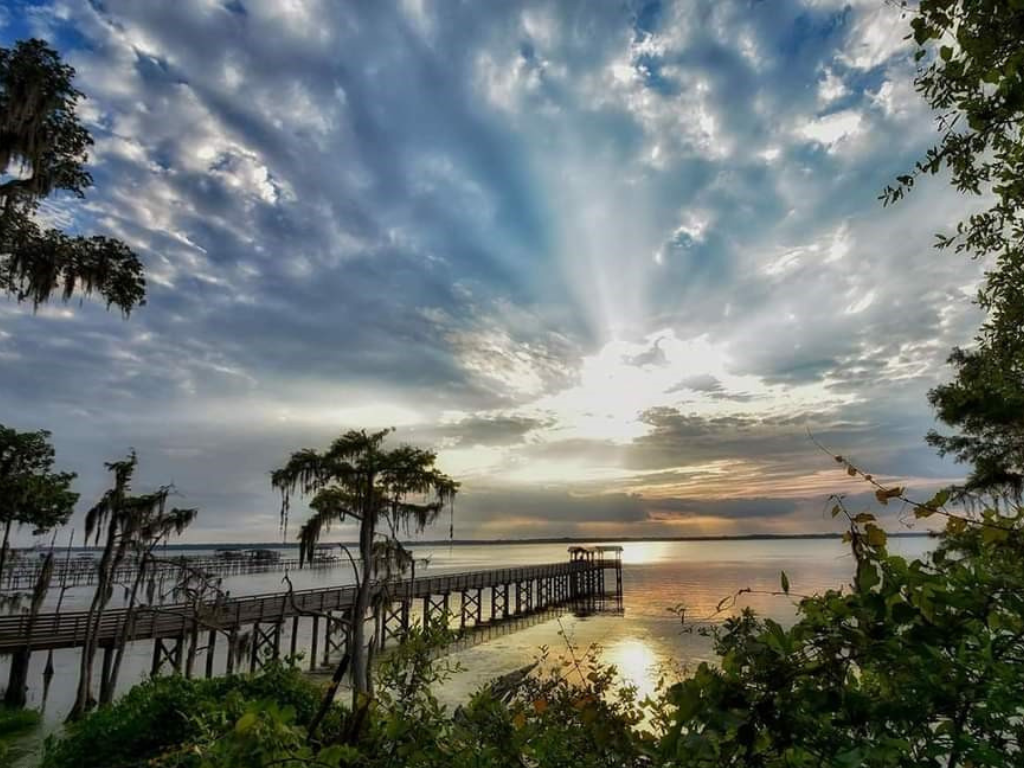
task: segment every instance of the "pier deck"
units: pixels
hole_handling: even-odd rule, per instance
[[[434,575],[383,582],[374,585],[371,616],[353,617],[357,587],[350,585],[224,598],[208,602],[143,606],[105,610],[93,626],[92,635],[103,652],[103,667],[106,671],[118,646],[152,640],[152,675],[168,668],[185,676],[227,674],[246,669],[254,671],[272,659],[307,656],[310,670],[346,653],[355,621],[373,622],[372,641],[379,651],[391,641],[400,641],[414,624],[414,608],[423,623],[441,618],[463,630],[563,607],[590,612],[602,608],[610,599],[620,610],[622,603],[621,557],[604,557],[611,548],[573,548],[569,562]],[[23,674],[32,652],[83,648],[89,634],[89,616],[85,611],[25,614],[0,617],[0,654],[15,654],[10,675]]]

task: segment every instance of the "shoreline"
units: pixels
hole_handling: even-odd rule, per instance
[[[548,537],[517,539],[435,539],[401,542],[405,546],[505,546],[547,544],[575,544],[594,543],[599,544],[622,543],[762,541],[809,540],[841,540],[843,533],[809,533],[805,534],[749,534],[663,537]],[[271,548],[276,549],[299,549],[298,542],[219,542],[167,544],[161,547],[161,551],[190,551],[194,550]],[[889,538],[925,538],[935,536],[931,531],[901,531],[888,533]],[[97,547],[83,546],[71,546],[70,551],[95,551]],[[347,546],[357,546],[357,542],[331,542],[332,544],[343,543]],[[68,547],[57,545],[54,550],[68,551]]]

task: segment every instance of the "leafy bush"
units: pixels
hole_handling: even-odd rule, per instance
[[[274,663],[260,674],[235,676],[205,680],[187,680],[179,676],[156,678],[136,686],[111,706],[97,710],[78,723],[69,726],[65,735],[48,739],[44,748],[43,768],[128,768],[151,765],[181,767],[201,766],[200,753],[193,748],[198,743],[211,743],[232,730],[256,703],[275,702],[276,706],[289,709],[294,722],[301,726],[308,723],[320,701],[320,687],[307,680],[299,671]]]
[[[878,487],[879,502],[906,502],[917,517],[947,516],[947,526],[932,554],[912,562],[887,553],[887,536],[870,513],[849,514],[839,499],[834,513],[847,515],[854,562],[852,587],[801,598],[796,623],[788,628],[744,610],[715,633],[720,665],[707,664],[654,700],[637,701],[635,692],[618,682],[615,670],[567,643],[567,656],[543,675],[522,671],[487,687],[451,713],[434,696],[453,668],[437,652],[450,638],[442,627],[417,630],[378,666],[376,688],[352,715],[334,706],[312,738],[307,732],[320,701],[320,690],[296,671],[275,665],[260,675],[195,682],[170,677],[140,685],[112,708],[94,713],[62,739],[48,742],[43,768],[123,768],[146,765],[198,768],[341,766],[365,768],[576,768],[580,766],[738,766],[744,768],[843,766],[866,768],[978,768],[1020,763],[1024,716],[1024,514],[989,510],[970,518],[946,511],[944,494],[920,505],[903,498],[903,490]],[[780,595],[791,588],[783,573]]]
[[[8,708],[0,706],[0,766],[8,764],[20,756],[24,751],[18,747],[17,741],[28,734],[37,727],[41,720],[41,714],[36,710]]]
[[[358,754],[342,764],[381,768],[471,768],[521,768],[526,765],[556,768],[585,765],[620,768],[638,763],[641,740],[633,728],[642,718],[633,688],[620,686],[615,668],[599,663],[595,652],[581,653],[568,641],[566,655],[551,673],[531,674],[522,669],[481,689],[467,704],[450,713],[438,701],[432,692],[444,683],[453,669],[446,660],[433,658],[451,633],[442,627],[414,631],[410,639],[380,665],[377,696],[365,734],[357,744]]]
[[[740,765],[749,768],[816,766],[913,767],[1003,766],[1020,763],[1024,722],[1024,557],[1021,511],[1009,515],[988,511],[970,520],[943,511],[944,494],[923,505],[902,498],[902,489],[879,489],[879,501],[897,498],[909,502],[918,518],[947,513],[949,520],[940,544],[932,555],[909,562],[886,552],[886,537],[869,512],[851,516],[849,539],[857,562],[853,590],[832,591],[800,601],[798,622],[789,629],[746,613],[728,622],[716,645],[722,658],[720,669],[703,663],[694,676],[670,690],[671,724],[657,754],[667,764],[690,766]]]

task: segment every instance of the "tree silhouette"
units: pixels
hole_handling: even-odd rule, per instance
[[[348,432],[336,439],[324,453],[309,449],[294,452],[286,465],[272,473],[272,486],[282,492],[282,520],[287,521],[292,493],[312,496],[309,505],[314,512],[300,530],[300,563],[310,560],[321,535],[332,524],[352,519],[359,522],[359,563],[356,569],[357,595],[353,611],[350,651],[354,699],[369,691],[368,644],[365,634],[365,619],[379,589],[379,579],[396,568],[403,569],[410,557],[399,541],[399,533],[422,529],[435,520],[447,504],[452,503],[459,484],[435,468],[436,453],[404,445],[387,450],[383,443],[392,430],[369,433],[362,430]]]
[[[20,301],[31,301],[36,308],[57,293],[65,302],[77,293],[101,295],[109,307],[114,304],[126,315],[144,302],[145,288],[142,265],[130,248],[120,241],[102,236],[70,236],[56,229],[40,227],[33,217],[41,201],[57,190],[82,198],[93,180],[84,167],[93,140],[75,112],[82,95],[72,84],[75,73],[44,40],[33,39],[16,43],[12,50],[0,47],[0,289]]]
[[[959,432],[950,436],[932,430],[926,439],[941,453],[974,466],[963,491],[1005,493],[1020,499],[1024,489],[1024,163],[1024,5],[1004,0],[922,0],[913,11],[910,24],[919,66],[914,86],[935,111],[940,138],[911,172],[899,176],[881,195],[886,205],[898,201],[924,177],[946,169],[957,191],[982,198],[984,206],[957,224],[954,233],[937,235],[936,247],[986,260],[990,266],[976,302],[988,314],[971,349],[954,349],[949,359],[955,379],[930,391],[929,399],[941,420]]]
[[[88,512],[86,518],[86,541],[93,537],[96,545],[103,541],[103,548],[97,571],[97,585],[87,614],[84,643],[80,660],[80,673],[75,703],[67,719],[78,719],[95,706],[92,690],[93,667],[98,645],[98,631],[103,613],[113,594],[115,573],[130,552],[144,550],[148,542],[161,539],[173,533],[180,533],[195,519],[197,509],[167,509],[167,500],[173,489],[165,485],[151,494],[131,495],[131,481],[137,465],[137,457],[133,450],[126,459],[106,464],[106,468],[114,474],[114,484]],[[110,680],[103,680],[102,690],[111,691]]]
[[[0,425],[0,523],[3,527],[3,538],[0,547],[0,575],[6,565],[11,531],[14,526],[31,525],[36,535],[67,523],[79,495],[69,489],[76,475],[72,473],[52,471],[55,455],[48,431],[22,432]]]

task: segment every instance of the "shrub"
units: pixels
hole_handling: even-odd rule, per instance
[[[41,720],[39,711],[27,709],[15,709],[0,706],[0,766],[8,764],[21,755],[25,751],[19,748],[17,742],[37,727]]]
[[[273,700],[280,707],[289,709],[295,722],[301,725],[307,724],[320,701],[320,688],[296,670],[272,663],[261,673],[203,680],[187,680],[179,676],[156,678],[137,685],[111,706],[93,712],[81,721],[68,726],[64,734],[46,740],[42,768],[129,768],[152,765],[183,768],[202,764],[194,745],[214,741],[232,729],[254,704]]]
[[[850,539],[857,562],[853,590],[829,591],[800,601],[798,622],[789,629],[746,613],[728,622],[717,643],[722,666],[701,665],[694,676],[671,690],[672,724],[658,751],[665,763],[695,767],[733,765],[756,768],[831,766],[885,768],[989,766],[1020,764],[1024,724],[1024,579],[1021,514],[1001,515],[989,511],[972,520],[950,514],[945,534],[933,554],[912,562],[887,554],[885,535],[868,512],[851,517]],[[910,504],[918,518],[945,513],[938,503]]]

